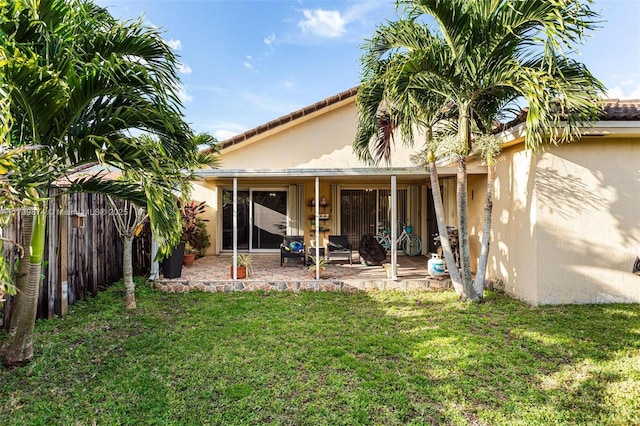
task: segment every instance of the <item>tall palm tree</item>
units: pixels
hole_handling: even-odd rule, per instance
[[[558,143],[574,140],[580,133],[580,126],[596,117],[603,86],[584,66],[570,57],[577,44],[583,42],[585,33],[596,25],[597,14],[590,8],[590,0],[530,0],[517,2],[506,0],[400,0],[396,3],[404,11],[404,18],[380,26],[364,47],[363,61],[363,84],[373,75],[386,68],[384,85],[388,94],[385,103],[395,105],[401,93],[418,93],[427,98],[439,97],[436,108],[455,108],[457,112],[458,143],[456,149],[458,222],[461,256],[462,282],[465,296],[472,301],[481,301],[487,262],[490,226],[490,204],[486,207],[480,265],[475,282],[471,278],[467,204],[467,158],[473,151],[472,126],[497,117],[511,99],[523,99],[529,107],[525,140],[527,148],[536,149],[546,142]],[[360,103],[360,109],[373,106]]]
[[[176,89],[179,83],[175,55],[156,29],[144,27],[141,21],[119,23],[105,10],[85,0],[34,0],[29,2],[13,2],[3,9],[0,18],[1,50],[13,52],[8,60],[0,61],[1,87],[10,99],[10,118],[5,114],[1,124],[9,124],[17,138],[11,138],[11,145],[37,144],[44,149],[28,153],[30,163],[39,165],[44,175],[37,185],[39,192],[34,208],[36,212],[30,243],[31,255],[28,287],[37,286],[40,274],[46,222],[46,188],[73,167],[92,162],[116,166],[122,170],[163,171],[153,177],[169,184],[164,192],[152,186],[137,187],[121,182],[112,182],[93,178],[74,181],[71,189],[108,193],[146,205],[162,253],[167,253],[180,237],[180,215],[167,191],[187,188],[180,170],[191,167],[197,157],[197,146],[191,142],[191,131],[184,122]],[[37,301],[37,289],[34,296],[15,306],[16,327],[28,327],[24,333],[15,333],[13,320],[9,337],[3,346],[5,363],[18,365],[28,362],[33,354],[31,342],[35,317],[26,314]],[[158,136],[154,155],[131,144],[131,130]]]
[[[391,159],[391,145],[394,140],[394,135],[398,130],[404,143],[413,145],[416,133],[424,137],[426,150],[425,155],[426,161],[424,165],[429,172],[433,192],[434,206],[443,254],[447,262],[454,289],[462,296],[463,291],[461,275],[455,263],[447,232],[437,170],[435,153],[437,149],[433,136],[433,126],[441,120],[451,118],[452,109],[442,108],[443,98],[436,94],[423,91],[407,90],[404,84],[389,84],[389,81],[399,82],[404,75],[394,67],[399,63],[394,61],[381,61],[374,70],[368,69],[364,80],[358,91],[357,100],[359,123],[354,144],[354,149],[359,158],[369,164],[377,164],[383,161],[389,163]],[[416,159],[417,163],[423,159]]]

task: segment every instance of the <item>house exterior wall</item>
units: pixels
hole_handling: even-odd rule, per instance
[[[217,248],[219,245],[218,236],[222,234],[217,230],[218,218],[218,188],[212,183],[201,181],[199,181],[194,183],[193,187],[192,198],[198,201],[206,201],[206,210],[201,218],[205,220],[207,232],[209,233],[211,245],[206,251],[204,255],[212,255],[218,253]]]
[[[640,302],[640,277],[631,274],[631,268],[640,244],[640,142],[636,139],[611,139],[593,138],[552,148],[537,157],[536,166],[536,185],[538,224],[537,229],[538,251],[538,303],[581,303]]]
[[[471,266],[472,273],[477,273],[477,260],[479,256],[481,247],[481,240],[483,229],[483,220],[487,189],[487,180],[485,175],[469,175],[467,184],[468,190],[468,210],[469,238],[470,258],[472,259]]]
[[[301,168],[349,168],[366,166],[354,155],[352,147],[357,127],[357,116],[354,98],[351,101],[337,108],[301,122],[290,123],[287,128],[272,134],[267,133],[262,137],[248,140],[237,146],[225,149],[222,156],[222,167],[229,169],[278,169]],[[416,140],[416,148],[409,148],[402,145],[398,139],[392,152],[392,166],[414,166],[410,160],[410,156],[422,147]]]
[[[507,293],[533,304],[640,302],[640,277],[631,274],[631,267],[640,243],[640,146],[636,139],[587,138],[570,144],[548,147],[546,151],[535,155],[526,151],[521,144],[504,151],[497,166],[496,191],[488,278],[497,277],[503,280]]]

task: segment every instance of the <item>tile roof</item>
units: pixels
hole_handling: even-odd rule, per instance
[[[305,107],[234,136],[220,142],[220,147],[225,148],[237,144],[250,138],[327,107],[354,96],[357,94],[358,87],[354,87],[347,90]],[[623,120],[640,120],[640,99],[627,100],[613,99],[607,99],[603,101],[603,109],[599,115],[599,119],[604,121]],[[514,119],[506,123],[498,124],[494,129],[495,134],[513,127],[521,123],[525,122],[529,108],[524,107]]]
[[[220,142],[220,147],[225,148],[234,145],[250,138],[287,123],[320,110],[356,95],[358,87],[357,86],[300,109],[291,113],[280,117],[254,128]]]
[[[598,117],[602,120],[640,120],[640,99],[627,100],[611,99],[604,100],[603,110]]]
[[[640,99],[623,100],[617,99],[604,99],[602,109],[598,115],[598,119],[601,121],[629,121],[640,120]],[[498,133],[502,131],[506,130],[526,121],[528,111],[528,107],[524,107],[514,119],[506,123],[498,124],[494,130],[494,133]]]

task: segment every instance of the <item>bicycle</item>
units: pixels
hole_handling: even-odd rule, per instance
[[[422,249],[422,240],[416,235],[412,234],[412,227],[407,225],[403,222],[399,222],[403,226],[403,230],[396,240],[396,245],[400,245],[403,252],[408,256],[415,256],[421,253]],[[383,229],[376,235],[373,236],[381,246],[388,250],[391,248],[391,231]]]

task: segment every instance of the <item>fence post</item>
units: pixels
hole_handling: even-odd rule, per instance
[[[64,194],[62,197],[60,204],[62,214],[59,216],[59,246],[59,268],[58,287],[56,293],[56,305],[59,315],[63,316],[67,314],[68,306],[68,233],[69,219],[70,217],[68,213],[68,195]]]

